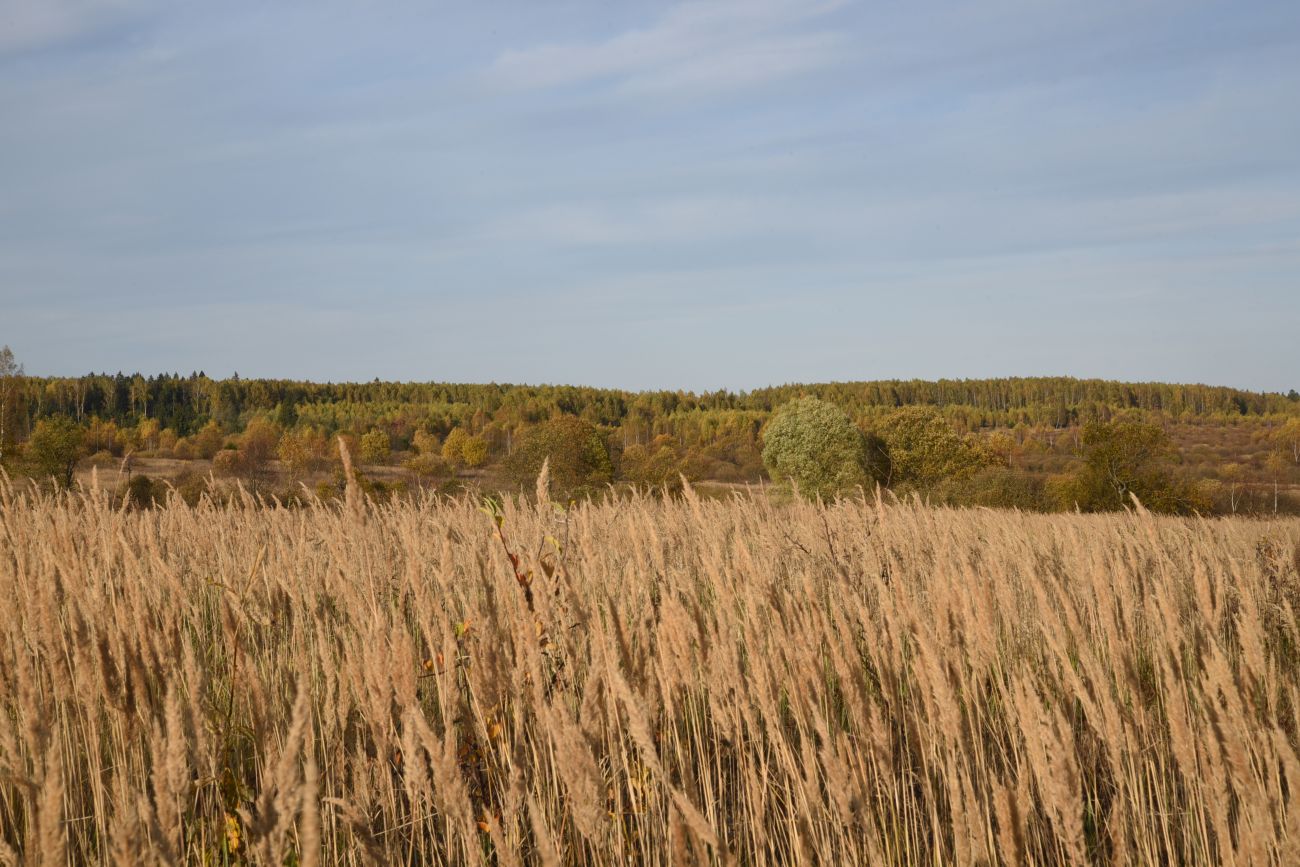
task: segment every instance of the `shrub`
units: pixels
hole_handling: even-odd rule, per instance
[[[430,478],[445,475],[450,472],[450,467],[438,454],[419,454],[407,460],[403,465],[405,469],[422,478]]]
[[[157,498],[156,485],[150,477],[144,474],[136,474],[131,477],[125,487],[124,495],[126,500],[132,508],[141,509],[153,507]]]
[[[171,428],[166,428],[161,431],[158,437],[158,450],[170,454],[174,453],[175,447],[180,440],[175,430]]]
[[[1037,512],[1051,511],[1054,498],[1047,492],[1044,480],[1021,472],[995,466],[981,469],[970,475],[947,480],[939,484],[935,490],[937,501],[952,505],[1018,509],[1022,511]]]
[[[208,482],[205,476],[189,471],[185,471],[178,474],[172,481],[172,486],[178,496],[187,504],[192,507],[197,505],[204,494],[208,493]]]
[[[671,437],[661,434],[648,445],[635,444],[624,449],[620,462],[622,476],[636,486],[654,489],[665,489],[671,492],[679,491],[682,486],[681,479],[687,468],[684,461],[679,454]],[[715,478],[714,474],[709,474],[708,478]]]
[[[291,478],[299,479],[320,468],[326,464],[329,445],[323,433],[313,428],[301,428],[285,433],[278,444],[277,453],[282,466]]]
[[[1089,512],[1118,510],[1132,506],[1132,497],[1136,496],[1147,509],[1157,512],[1186,513],[1209,510],[1213,505],[1208,488],[1175,476],[1168,465],[1178,455],[1165,430],[1157,425],[1127,421],[1091,422],[1084,426],[1081,443],[1083,453],[1081,463],[1071,473],[1051,479],[1050,487],[1060,506],[1067,509],[1077,508]]]
[[[71,486],[75,469],[81,454],[84,431],[70,419],[62,416],[55,416],[38,422],[26,445],[26,455],[34,474],[42,478],[53,478],[57,484],[67,487]]]
[[[257,418],[249,422],[239,439],[239,448],[240,456],[238,469],[255,487],[270,475],[270,461],[275,457],[281,436],[281,429],[273,422],[263,418]]]
[[[224,436],[219,425],[214,421],[208,421],[200,431],[193,436],[192,441],[196,454],[202,459],[212,459],[223,446],[224,442]]]
[[[246,455],[250,463],[260,464],[270,460],[274,457],[282,432],[278,425],[265,419],[259,418],[249,422],[240,438],[239,447]]]
[[[527,488],[536,481],[544,462],[549,461],[549,474],[552,488],[564,496],[579,496],[593,492],[613,480],[613,466],[606,443],[598,430],[588,422],[570,414],[549,420],[526,431],[518,448],[506,461],[506,472],[514,484]]]
[[[360,437],[360,460],[366,464],[385,464],[391,459],[391,444],[388,433],[380,430],[374,429]]]
[[[461,454],[464,465],[473,468],[479,467],[486,463],[489,453],[487,441],[480,436],[475,436],[464,439],[461,448]]]
[[[419,429],[414,434],[412,438],[412,447],[421,455],[439,455],[442,445],[441,440],[434,434],[424,429]]]
[[[230,448],[224,448],[212,457],[212,470],[215,475],[229,477],[237,475],[243,470],[243,456],[238,449]]]
[[[196,450],[191,440],[182,436],[176,442],[172,450],[172,454],[175,459],[188,461],[193,460],[197,455]]]
[[[443,443],[441,449],[441,454],[444,460],[455,470],[465,465],[464,444],[470,437],[463,429],[458,427],[450,432]]]
[[[887,456],[887,477],[891,485],[902,485],[922,489],[930,488],[947,479],[968,478],[982,468],[995,462],[993,455],[957,434],[939,412],[929,407],[916,406],[899,409],[885,418],[876,431],[883,443]]]

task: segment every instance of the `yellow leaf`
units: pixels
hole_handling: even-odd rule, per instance
[[[225,813],[225,832],[228,849],[233,853],[239,849],[241,842],[239,822],[237,817],[229,813]]]

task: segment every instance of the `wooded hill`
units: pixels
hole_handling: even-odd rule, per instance
[[[810,395],[835,403],[857,418],[868,419],[900,406],[937,406],[960,431],[1017,426],[1066,428],[1133,409],[1159,413],[1176,420],[1229,420],[1300,414],[1300,395],[1294,389],[1287,395],[1197,384],[1133,383],[1054,377],[924,381],[898,380],[783,385],[742,392],[632,391],[575,386],[380,382],[331,383],[262,379],[211,379],[203,374],[143,376],[117,373],[74,377],[28,377],[19,384],[13,407],[20,431],[44,416],[65,415],[82,422],[93,417],[126,425],[148,417],[180,436],[191,435],[212,419],[228,431],[239,430],[252,415],[272,414],[285,428],[301,423],[322,426],[329,432],[383,426],[400,437],[422,427],[441,435],[458,426],[516,428],[568,413],[600,426],[624,428],[629,442],[662,433],[696,439],[719,420],[757,422],[790,399]]]
[[[536,467],[521,458],[521,445],[537,450],[548,425],[581,420],[560,439],[585,443],[606,456],[587,487],[612,482],[660,487],[688,480],[745,484],[769,478],[762,431],[778,408],[811,396],[838,407],[865,435],[876,437],[893,470],[881,470],[878,479],[898,491],[916,490],[949,502],[1037,509],[1071,507],[1078,499],[1068,486],[1053,493],[1050,483],[1075,471],[1088,456],[1087,431],[1098,424],[1138,423],[1159,429],[1160,459],[1178,479],[1203,482],[1197,502],[1225,512],[1300,510],[1300,396],[1203,385],[1116,382],[1061,377],[923,381],[900,380],[784,385],[743,392],[629,391],[575,386],[372,382],[328,383],[238,378],[214,380],[199,372],[188,376],[93,375],[71,378],[9,376],[1,428],[9,470],[38,477],[61,474],[69,484],[75,471],[132,459],[152,475],[241,478],[289,495],[308,482],[322,491],[338,489],[338,437],[378,484],[516,486]],[[908,476],[895,471],[916,448],[929,449],[930,470]],[[962,465],[962,473],[935,469]]]

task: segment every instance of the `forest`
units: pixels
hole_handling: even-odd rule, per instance
[[[1152,453],[1143,459],[1160,466],[1165,487],[1176,482],[1184,493],[1175,512],[1300,512],[1300,396],[1213,386],[1046,377],[928,381],[896,380],[781,385],[749,391],[632,391],[575,386],[391,382],[337,383],[170,374],[89,374],[78,377],[27,376],[7,348],[0,369],[0,461],[9,473],[71,484],[93,469],[133,489],[138,500],[149,503],[174,486],[190,499],[220,490],[220,478],[290,501],[307,492],[335,497],[342,489],[338,441],[342,439],[371,494],[382,497],[429,486],[449,492],[465,489],[527,489],[542,460],[563,448],[581,451],[570,473],[572,493],[592,493],[612,483],[675,491],[685,478],[707,492],[774,480],[773,464],[764,451],[766,429],[776,410],[811,397],[835,407],[859,430],[876,457],[864,457],[860,484],[956,505],[1011,506],[1035,511],[1106,510],[1098,497],[1079,497],[1078,474],[1117,425],[1142,426],[1127,439]]]

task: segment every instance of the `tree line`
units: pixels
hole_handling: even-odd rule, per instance
[[[1300,414],[1300,393],[1281,394],[1193,384],[1133,383],[1054,377],[921,381],[903,380],[783,385],[744,392],[633,391],[559,385],[469,384],[388,382],[330,383],[267,379],[211,379],[203,373],[146,375],[115,373],[67,377],[12,377],[6,402],[20,430],[45,417],[64,415],[81,422],[94,418],[133,424],[147,417],[185,437],[213,420],[227,430],[240,429],[251,415],[274,413],[282,426],[291,426],[302,415],[313,423],[340,429],[404,423],[446,431],[473,421],[519,426],[561,415],[575,415],[597,425],[626,427],[631,435],[647,440],[696,413],[733,411],[766,414],[798,397],[811,396],[839,405],[857,419],[904,406],[935,406],[966,429],[1028,425],[1067,427],[1109,417],[1113,412],[1136,409],[1185,418],[1251,417]]]
[[[859,484],[919,493],[948,502],[1028,508],[1118,508],[1143,491],[1156,508],[1199,510],[1216,499],[1210,485],[1193,485],[1174,471],[1180,460],[1161,424],[1173,420],[1262,425],[1276,438],[1279,467],[1290,473],[1289,453],[1300,468],[1300,395],[1253,392],[1223,387],[1055,378],[861,382],[779,386],[747,392],[636,392],[571,386],[370,382],[334,384],[281,380],[211,379],[204,375],[28,377],[6,346],[0,353],[0,460],[13,470],[70,482],[79,461],[128,461],[134,456],[209,461],[211,472],[261,485],[299,485],[338,472],[338,439],[362,467],[399,466],[418,483],[487,474],[494,482],[524,485],[548,456],[558,485],[587,492],[616,481],[669,490],[685,479],[736,482],[791,480],[807,494],[829,496]],[[1021,472],[1013,459],[1035,431],[1072,430],[1074,467],[1084,469],[1108,441],[1146,454],[1130,482],[1100,484],[1076,474]],[[790,433],[782,425],[802,406],[829,413],[810,428],[822,439],[838,429],[847,439],[802,452],[809,467],[849,467],[846,484],[827,484],[788,466]],[[860,474],[841,458],[861,449]]]

